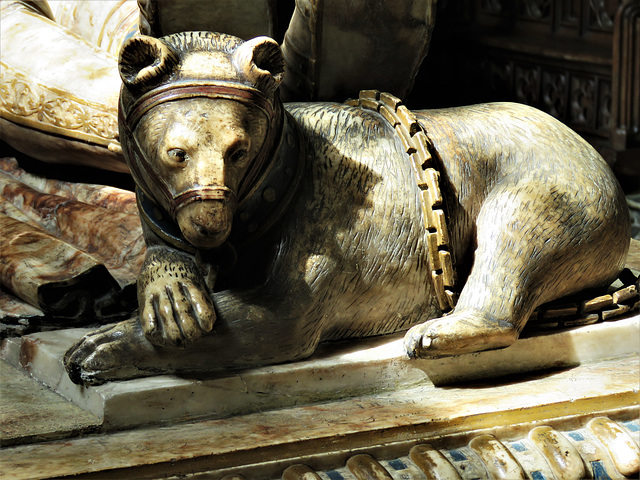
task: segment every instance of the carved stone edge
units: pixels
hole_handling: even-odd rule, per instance
[[[0,89],[0,117],[18,124],[42,131],[115,149],[119,146],[117,115],[116,111],[105,111],[105,106],[83,100],[69,93],[35,83],[19,72],[0,62],[3,73]]]
[[[441,446],[442,439],[437,439],[435,443],[418,443],[409,449],[408,454],[386,460],[376,459],[376,454],[370,450],[360,453],[352,452],[342,466],[329,470],[316,470],[302,463],[292,465],[285,469],[281,478],[285,480],[302,480],[327,478],[347,478],[366,479],[421,478],[444,478],[454,480],[479,477],[486,478],[522,479],[531,478],[605,478],[632,477],[639,473],[640,448],[637,443],[638,420],[627,420],[637,408],[626,411],[621,419],[613,412],[576,422],[578,429],[560,425],[528,426],[531,430],[522,429],[514,437],[512,432],[479,432],[467,436],[467,442],[454,448]],[[244,480],[245,476],[233,473],[223,479]]]

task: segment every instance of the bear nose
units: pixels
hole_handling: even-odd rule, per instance
[[[192,203],[178,211],[176,217],[180,229],[186,240],[197,247],[206,248],[214,248],[224,243],[231,231],[234,210],[226,200],[207,200]]]

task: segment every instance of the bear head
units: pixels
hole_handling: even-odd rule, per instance
[[[208,32],[185,32],[161,38],[142,36],[132,37],[123,44],[119,61],[119,71],[123,82],[119,107],[120,138],[124,154],[138,188],[176,222],[184,238],[196,248],[212,248],[221,245],[230,234],[235,210],[269,160],[282,123],[282,110],[278,95],[278,87],[283,78],[284,62],[279,46],[269,37],[259,37],[245,42],[233,36]]]

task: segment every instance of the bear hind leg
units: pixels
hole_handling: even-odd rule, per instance
[[[457,306],[451,314],[415,326],[405,335],[405,347],[409,356],[440,357],[506,347],[515,342],[534,309],[541,304],[584,289],[606,285],[614,279],[622,267],[628,246],[628,220],[612,200],[610,208],[596,207],[580,202],[580,193],[575,191],[561,191],[545,184],[521,181],[516,184],[499,187],[489,194],[480,211],[476,222],[477,242],[472,269],[461,293]]]

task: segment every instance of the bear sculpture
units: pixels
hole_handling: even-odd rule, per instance
[[[246,42],[229,35],[190,31],[158,39],[142,36],[129,39],[123,46],[119,66],[123,84],[120,100],[120,139],[136,185],[148,250],[138,285],[139,317],[90,332],[70,348],[64,360],[74,382],[89,384],[167,372],[222,371],[295,360],[310,356],[321,341],[387,334],[407,330],[405,345],[409,356],[446,356],[513,345],[535,307],[577,291],[607,286],[621,272],[629,244],[629,215],[621,189],[605,162],[581,137],[549,116],[524,105],[500,103],[411,113],[389,95],[366,93],[357,105],[326,103],[281,104],[277,93],[284,71],[282,54],[275,41],[263,36]],[[406,147],[413,138],[422,138],[422,144]],[[438,207],[435,224],[427,218]]]

